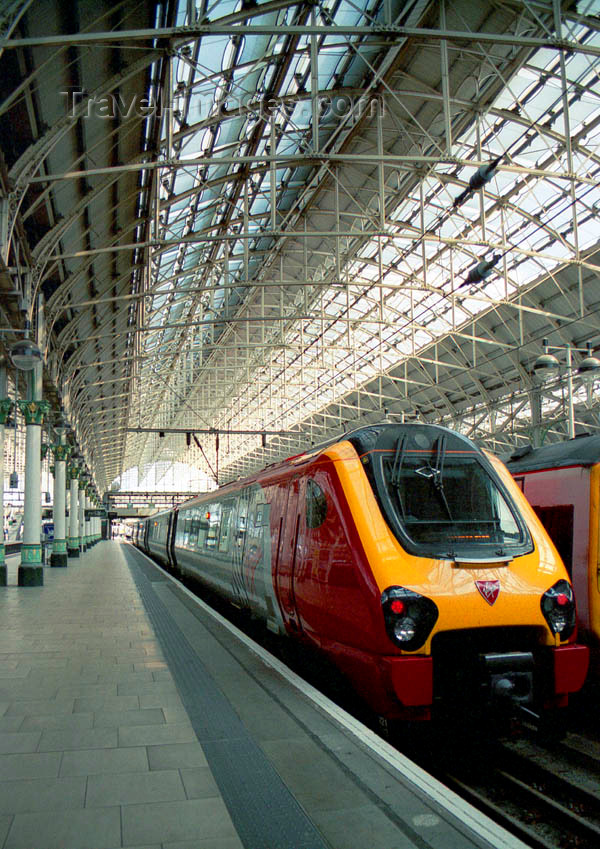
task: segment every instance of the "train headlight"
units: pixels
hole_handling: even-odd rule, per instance
[[[404,587],[394,586],[385,590],[382,595],[382,605],[387,633],[394,643],[403,649],[409,651],[417,650],[426,640],[434,626],[439,614],[437,607],[432,600]]]
[[[411,618],[407,617],[396,622],[394,626],[394,636],[397,641],[402,644],[414,639],[417,633],[417,625]]]
[[[541,610],[553,634],[559,635],[561,639],[567,639],[572,633],[575,627],[576,615],[575,601],[571,585],[566,580],[560,580],[543,594],[541,601]]]

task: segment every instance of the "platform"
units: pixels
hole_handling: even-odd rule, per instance
[[[9,560],[9,586],[0,590],[0,848],[9,849],[322,849],[524,849],[524,845],[468,805],[301,680],[195,598],[131,546],[108,541],[100,543],[64,569],[45,567],[43,587],[16,587],[17,556]]]

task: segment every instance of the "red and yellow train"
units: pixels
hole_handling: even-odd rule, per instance
[[[576,606],[568,574],[542,525],[502,463],[477,448],[469,439],[442,427],[422,424],[382,424],[357,429],[344,437],[271,466],[248,479],[229,484],[146,520],[136,530],[134,541],[140,548],[182,574],[195,576],[204,585],[265,622],[267,628],[317,648],[332,660],[376,713],[389,719],[429,719],[435,703],[458,703],[490,710],[498,705],[518,705],[539,714],[562,707],[585,680],[589,650],[576,643]]]

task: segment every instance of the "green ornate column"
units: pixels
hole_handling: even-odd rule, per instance
[[[8,419],[13,407],[13,402],[9,399],[3,397],[0,401],[0,520],[1,524],[0,533],[0,586],[7,586],[7,569],[5,559],[4,528],[4,452],[5,427]],[[6,381],[6,373],[3,364],[0,364],[0,393],[5,394],[7,390]]]
[[[80,543],[79,536],[79,519],[78,496],[78,478],[81,470],[75,461],[69,463],[68,470],[68,476],[70,483],[70,499],[69,528],[67,538],[68,557],[80,557],[79,547]]]
[[[85,487],[86,483],[85,478],[86,472],[82,470],[79,481],[78,504],[78,514],[80,547],[82,554],[86,551],[85,526]]]
[[[94,544],[98,543],[100,540],[99,525],[100,527],[100,517],[96,516],[93,523],[94,535]],[[95,509],[100,509],[100,504],[97,495],[94,493],[93,503]]]
[[[91,506],[90,498],[91,488],[91,484],[87,481],[84,488],[85,495],[84,500],[84,537],[86,550],[91,547],[91,519],[87,514]]]
[[[70,446],[64,444],[64,436],[61,432],[60,443],[50,445],[55,460],[54,471],[54,505],[53,509],[54,535],[50,563],[51,567],[67,567],[68,561],[66,530],[66,463],[70,450]]]
[[[41,426],[50,406],[46,400],[18,400],[18,406],[26,421],[26,455],[24,528],[21,552],[21,563],[18,570],[18,586],[43,586],[42,546],[41,541]]]

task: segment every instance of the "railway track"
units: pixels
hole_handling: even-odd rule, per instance
[[[470,802],[535,849],[597,849],[600,845],[600,760],[585,750],[585,740],[575,735],[568,735],[565,741],[550,749],[523,737],[501,741],[486,753],[486,758],[464,759],[461,771],[450,769],[438,772],[437,777]]]

